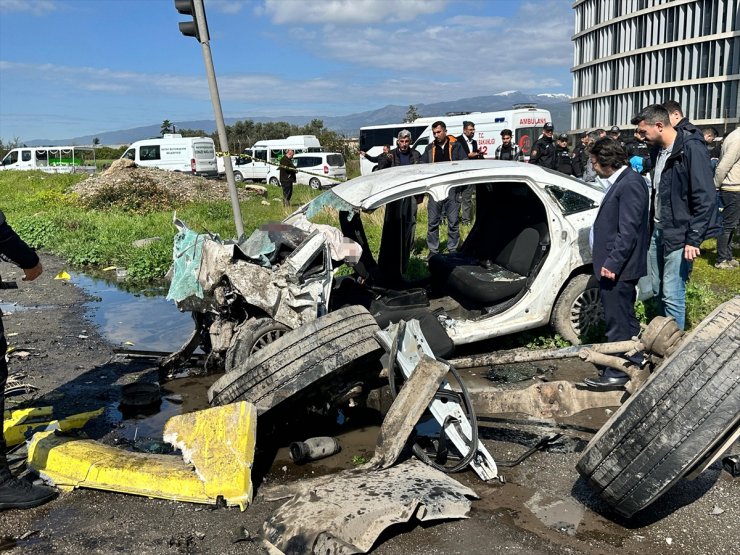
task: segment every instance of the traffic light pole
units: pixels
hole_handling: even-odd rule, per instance
[[[238,240],[244,233],[243,223],[231,159],[226,131],[213,63],[209,41],[209,37],[203,0],[192,0],[195,13],[195,22],[198,27],[199,41],[201,45],[205,64],[210,94],[213,106],[221,152],[228,154],[224,157],[224,164]]]

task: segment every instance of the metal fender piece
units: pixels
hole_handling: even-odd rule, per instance
[[[30,465],[63,489],[82,487],[195,503],[215,504],[221,496],[229,506],[238,505],[243,511],[252,499],[251,469],[254,457],[257,415],[253,404],[240,402],[171,418],[166,424],[163,439],[182,450],[182,456],[130,452],[94,441],[57,436],[52,432],[35,434],[29,447],[28,459]]]
[[[48,420],[52,415],[52,407],[36,407],[12,411],[3,421],[3,433],[8,446],[18,445],[34,433],[56,431],[67,431],[84,427],[89,420],[103,414],[103,408],[94,411],[76,414],[61,420]]]
[[[466,518],[470,507],[470,498],[478,498],[473,490],[459,483],[451,477],[416,460],[411,459],[393,467],[380,470],[349,469],[339,473],[260,490],[268,501],[288,499],[262,526],[268,545],[294,555],[318,553],[348,554],[368,552],[385,529],[395,524],[408,522],[415,518],[420,521],[430,521],[440,519]]]

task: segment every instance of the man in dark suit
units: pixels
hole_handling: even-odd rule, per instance
[[[608,138],[601,138],[592,146],[590,155],[593,167],[607,190],[592,227],[591,242],[594,273],[599,282],[606,327],[606,335],[609,342],[629,340],[639,332],[639,323],[635,315],[636,286],[640,277],[647,275],[647,256],[649,240],[648,222],[649,196],[645,180],[628,165],[626,154],[618,141]],[[600,390],[624,386],[629,379],[625,373],[611,368],[605,368],[601,376],[583,380],[590,388]]]
[[[459,142],[465,152],[468,159],[483,159],[483,154],[479,152],[477,142],[474,138],[475,132],[475,124],[470,121],[463,121],[463,134],[457,137],[457,142]],[[462,197],[462,225],[470,225],[472,222],[472,199],[475,188],[475,185],[469,185],[463,190]]]

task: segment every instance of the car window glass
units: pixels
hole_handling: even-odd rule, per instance
[[[253,159],[265,162],[267,159],[267,150],[265,149],[256,149],[254,150]]]
[[[149,145],[145,146],[140,146],[140,160],[160,160],[160,149],[159,145]]]
[[[26,162],[31,161],[31,151],[29,150],[23,150],[22,153],[22,161]]]
[[[330,166],[341,166],[346,165],[342,154],[328,154],[327,157],[327,161]]]
[[[133,161],[134,159],[135,161],[135,149],[128,149],[122,157]]]
[[[555,200],[561,209],[564,215],[568,215],[591,209],[597,207],[596,202],[589,198],[564,188],[557,186],[547,186],[546,189]]]
[[[300,168],[304,168],[316,166],[321,165],[322,161],[320,157],[308,156],[303,156],[297,157],[294,160],[296,164],[296,167]]]

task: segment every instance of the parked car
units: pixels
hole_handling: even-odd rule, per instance
[[[478,160],[398,167],[359,177],[333,187],[289,216],[281,225],[272,224],[258,230],[240,246],[222,243],[207,234],[182,243],[183,250],[201,242],[203,264],[195,259],[190,267],[178,270],[177,261],[182,258],[175,252],[176,263],[173,283],[189,283],[188,291],[201,290],[200,297],[170,294],[180,308],[209,316],[201,325],[214,351],[220,351],[229,371],[253,353],[287,331],[346,306],[363,305],[382,327],[402,319],[416,318],[426,323],[425,336],[436,335],[439,351],[550,324],[563,338],[575,343],[602,320],[598,284],[593,277],[588,236],[604,191],[600,188],[543,168],[515,162]],[[476,220],[459,253],[433,256],[425,263],[418,257],[415,264],[428,264],[428,277],[413,282],[397,270],[403,265],[402,238],[409,225],[402,212],[386,218],[378,253],[372,252],[363,227],[363,216],[385,206],[386,211],[397,211],[401,199],[446,198],[451,188],[462,190],[472,184],[476,189]],[[339,212],[341,236],[336,228],[314,226],[309,221],[328,207]],[[338,256],[335,246],[346,244],[348,239],[362,246],[360,260]],[[351,260],[355,275],[334,276],[338,265]]]
[[[320,152],[295,154],[293,160],[296,168],[303,171],[297,171],[296,180],[297,184],[309,185],[312,189],[328,188],[343,182],[346,178],[346,167],[344,156],[340,153]],[[268,171],[267,183],[279,186],[279,167],[274,166]]]

